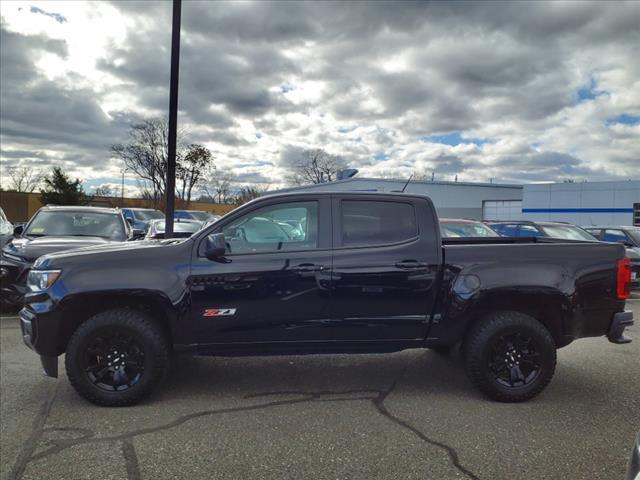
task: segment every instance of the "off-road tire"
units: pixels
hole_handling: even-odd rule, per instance
[[[113,407],[134,405],[150,395],[166,375],[169,364],[169,349],[167,340],[161,328],[144,314],[130,309],[115,309],[99,313],[82,323],[71,337],[66,350],[65,367],[68,378],[71,384],[80,395],[96,405]],[[123,391],[106,391],[93,384],[83,368],[83,357],[92,340],[99,336],[116,330],[131,336],[140,347],[144,355],[143,359],[144,369],[137,383]]]
[[[452,345],[450,346],[443,346],[429,347],[429,349],[433,351],[437,354],[441,356],[448,356],[453,354],[455,350],[456,345]]]
[[[467,373],[473,383],[479,390],[492,399],[503,402],[523,402],[536,396],[547,386],[554,374],[556,363],[556,345],[551,335],[544,325],[530,316],[522,313],[510,311],[497,311],[484,316],[477,324],[473,325],[465,339],[464,348],[465,360]],[[531,338],[536,346],[539,354],[536,358],[540,365],[539,373],[529,384],[518,386],[506,386],[500,383],[491,369],[490,364],[495,346],[506,337],[519,334]]]

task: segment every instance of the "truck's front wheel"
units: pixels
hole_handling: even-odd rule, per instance
[[[502,311],[489,314],[471,329],[465,343],[465,351],[467,371],[473,383],[484,393],[491,398],[503,402],[518,402],[525,401],[539,394],[549,383],[555,371],[556,359],[556,349],[554,340],[546,328],[540,322],[529,316],[518,312]]]
[[[143,314],[129,309],[114,309],[97,314],[82,324],[73,334],[68,344],[65,361],[66,372],[70,382],[77,392],[93,403],[105,406],[123,406],[136,404],[150,394],[164,376],[168,368],[168,346],[164,335],[160,328]]]

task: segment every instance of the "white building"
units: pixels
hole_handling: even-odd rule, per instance
[[[522,205],[522,217],[528,220],[539,221],[564,221],[584,226],[593,225],[640,225],[640,181],[615,181],[613,182],[596,182],[537,184],[524,185]]]

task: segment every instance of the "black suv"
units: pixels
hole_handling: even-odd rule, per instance
[[[20,305],[27,290],[26,281],[29,270],[36,259],[45,254],[85,247],[125,241],[139,236],[142,232],[137,232],[128,225],[119,209],[111,208],[71,206],[45,206],[37,211],[26,226],[15,227],[13,237],[2,249],[0,260],[0,300],[2,304]]]
[[[568,223],[560,222],[537,222],[521,220],[514,221],[486,222],[490,227],[502,236],[511,237],[546,237],[566,240],[597,241],[598,239],[588,232],[580,227]]]

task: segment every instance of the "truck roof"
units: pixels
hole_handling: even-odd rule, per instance
[[[338,196],[377,197],[421,198],[430,198],[429,196],[421,193],[387,192],[355,191],[317,191],[319,192],[305,191],[303,192],[295,191],[293,192],[278,192],[264,195],[251,201],[254,201],[263,198],[303,197],[313,196],[314,197]]]

